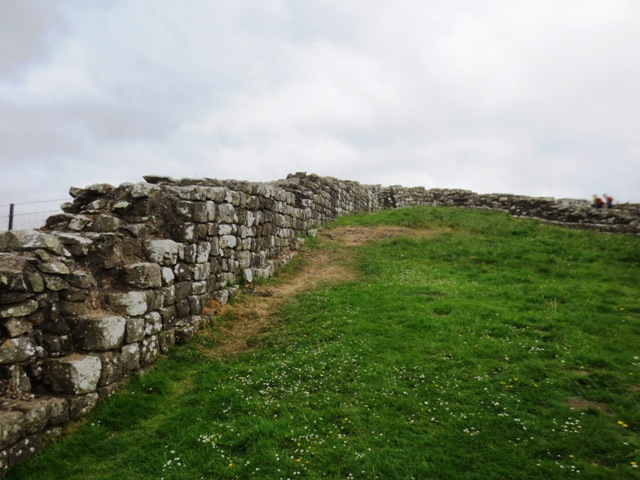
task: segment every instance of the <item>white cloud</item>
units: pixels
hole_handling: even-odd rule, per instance
[[[640,33],[636,27],[640,4],[631,0],[565,0],[397,1],[240,0],[235,2],[147,0],[102,2],[9,0],[0,9],[14,25],[0,34],[0,164],[9,180],[0,203],[84,183],[138,181],[144,173],[269,181],[299,170],[372,183],[451,187],[541,195],[588,197],[604,189],[622,199],[640,201],[635,181],[640,169],[639,61]],[[10,41],[18,55],[6,48]]]

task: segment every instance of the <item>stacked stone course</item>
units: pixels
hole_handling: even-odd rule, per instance
[[[143,183],[119,185],[98,184],[69,190],[74,201],[62,205],[63,213],[50,217],[42,230],[8,232],[0,235],[0,473],[35,454],[50,439],[60,434],[60,425],[91,410],[99,399],[111,395],[129,375],[148,367],[175,344],[187,343],[208,320],[212,310],[226,303],[241,283],[268,277],[290,260],[306,235],[313,235],[319,226],[341,215],[416,205],[453,206],[496,209],[557,223],[622,232],[640,234],[638,206],[605,210],[593,210],[586,202],[499,194],[481,195],[464,190],[385,187],[297,173],[272,183],[260,183],[147,176]]]

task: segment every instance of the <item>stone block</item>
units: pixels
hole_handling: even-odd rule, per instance
[[[231,235],[224,235],[220,237],[219,241],[219,245],[221,249],[232,249],[236,247],[237,243],[237,239],[235,236]]]
[[[190,313],[190,308],[188,299],[183,300],[183,301],[176,303],[175,310],[176,319],[177,318],[179,319],[187,317]]]
[[[91,350],[104,351],[119,348],[123,341],[127,324],[125,318],[118,316],[98,316],[94,317],[85,317],[70,321],[73,325],[72,332],[72,336],[78,348],[84,350]]]
[[[67,398],[69,404],[69,408],[70,418],[73,419],[79,418],[85,415],[90,411],[94,409],[96,405],[99,398],[97,393],[93,392],[85,395],[76,395],[72,397]]]
[[[124,370],[123,361],[120,352],[107,352],[99,355],[102,364],[101,375],[98,384],[99,387],[107,385],[122,379],[124,375]]]
[[[73,270],[66,278],[67,282],[72,286],[77,288],[86,289],[91,289],[97,287],[97,282],[95,278],[91,272],[89,272],[78,270]]]
[[[24,437],[26,433],[26,425],[27,423],[24,415],[22,412],[8,411],[0,411],[0,449],[3,449],[17,442],[19,439]]]
[[[101,375],[101,362],[99,358],[95,356],[78,354],[76,353],[61,358],[47,359],[47,370],[45,374],[45,383],[49,384],[54,392],[72,394],[76,395],[85,394],[95,391]]]
[[[162,323],[164,329],[168,329],[172,328],[175,324],[176,319],[177,315],[175,306],[165,308],[161,311]]]
[[[196,229],[195,224],[191,223],[182,223],[176,225],[172,228],[172,232],[173,236],[178,242],[191,243],[197,241],[197,233]]]
[[[147,240],[144,244],[145,255],[146,254],[149,260],[164,266],[171,266],[176,264],[178,260],[178,244],[172,240]]]
[[[134,263],[124,267],[124,280],[129,285],[136,288],[157,288],[162,286],[162,268],[156,263]]]
[[[137,370],[140,368],[140,346],[137,342],[132,344],[126,345],[121,348],[121,356],[123,371],[126,372]]]
[[[10,338],[17,337],[22,336],[20,335],[31,333],[33,329],[32,323],[22,318],[11,318],[4,320],[0,321],[0,325],[2,326],[2,330],[3,334]]]
[[[125,343],[131,343],[139,341],[143,339],[145,335],[146,317],[147,316],[143,317],[132,317],[126,318],[126,332]]]
[[[49,397],[45,400],[49,403],[50,415],[50,425],[58,425],[63,423],[69,420],[70,416],[69,408],[69,404],[66,399],[59,397]]]
[[[55,235],[66,248],[75,256],[87,256],[92,250],[93,241],[83,236],[65,232],[56,232]]]
[[[179,302],[184,300],[191,294],[192,290],[192,286],[191,282],[180,282],[175,284],[175,302]]]
[[[175,275],[172,269],[168,267],[163,267],[161,272],[163,285],[168,286],[173,285],[174,279],[175,279]]]
[[[163,323],[161,314],[157,312],[151,312],[144,316],[145,323],[144,332],[145,336],[153,335],[159,333],[162,329]]]
[[[235,213],[235,209],[233,205],[226,203],[225,204],[221,204],[217,206],[216,221],[220,223],[232,224],[237,222],[237,217]]]
[[[208,201],[204,202],[196,202],[194,206],[193,219],[195,222],[204,223],[214,221],[216,212],[215,203],[212,201]]]
[[[159,344],[157,334],[147,338],[141,342],[140,354],[141,364],[142,366],[146,366],[152,364],[160,356]]]
[[[20,362],[28,360],[35,356],[36,352],[36,346],[29,337],[19,337],[15,338],[12,338],[5,341],[0,345],[0,364],[8,364]]]
[[[54,235],[48,234],[33,230],[13,230],[0,235],[0,251],[33,251],[39,249],[43,249],[58,255],[63,255],[64,251],[62,244]]]
[[[157,185],[152,184],[143,182],[139,182],[134,185],[131,192],[131,196],[136,199],[145,198],[149,197],[155,194],[162,189]]]
[[[51,274],[68,275],[70,272],[69,267],[64,263],[60,261],[56,260],[48,260],[50,261],[43,262],[38,264],[38,268],[41,272]]]
[[[4,306],[0,308],[0,318],[23,317],[28,315],[35,311],[38,307],[38,303],[34,299],[30,299],[20,303],[8,306]]]
[[[175,329],[170,329],[162,332],[158,335],[158,339],[160,351],[163,354],[168,354],[171,347],[175,345],[176,341],[175,334]]]
[[[49,424],[51,413],[51,407],[49,402],[45,399],[34,399],[30,400],[9,400],[2,403],[2,408],[7,410],[21,412],[24,416],[26,434],[29,435],[43,431],[45,427]]]
[[[148,307],[146,294],[143,292],[130,291],[132,292],[108,294],[107,299],[109,306],[118,313],[130,316],[137,316],[144,315],[147,311]]]

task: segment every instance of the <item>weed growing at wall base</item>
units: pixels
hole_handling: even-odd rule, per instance
[[[432,236],[396,236],[351,249],[353,267],[359,271],[359,280],[307,291],[280,308],[274,327],[260,338],[261,349],[215,361],[197,343],[180,348],[80,422],[75,431],[34,460],[10,473],[8,478],[259,479],[329,478],[334,479],[558,479],[571,478],[608,479],[640,478],[640,363],[638,359],[640,326],[640,245],[637,238],[557,229],[491,212],[417,208],[340,219],[337,226],[401,225],[432,230]]]

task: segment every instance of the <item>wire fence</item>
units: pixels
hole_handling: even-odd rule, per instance
[[[35,229],[44,226],[47,218],[54,214],[62,212],[58,205],[69,200],[68,198],[57,199],[36,201],[31,202],[15,203],[0,205],[0,232],[11,230],[22,230]]]

